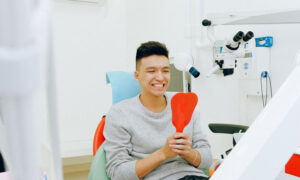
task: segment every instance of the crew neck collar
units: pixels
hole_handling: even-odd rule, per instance
[[[164,96],[167,104],[165,108],[162,112],[156,113],[153,112],[146,108],[141,102],[140,98],[139,98],[141,94],[140,94],[136,96],[136,100],[138,101],[138,105],[142,110],[143,111],[150,116],[156,118],[162,117],[165,114],[170,110],[169,105],[170,107],[169,103],[170,105],[169,100],[169,96],[165,93],[164,92]]]

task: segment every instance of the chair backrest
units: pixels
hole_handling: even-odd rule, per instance
[[[96,153],[99,148],[105,140],[105,138],[103,134],[104,127],[105,123],[105,115],[104,115],[101,120],[97,127],[97,128],[94,135],[93,146],[93,155],[95,156]]]
[[[133,72],[112,71],[114,72],[107,72],[106,75],[106,83],[109,84],[110,82],[112,89],[112,98],[113,104],[117,103],[121,101],[135,96],[139,94],[141,90],[140,89],[139,83],[135,80]],[[103,116],[95,131],[93,143],[93,154],[94,156],[101,145],[105,140],[103,133],[105,122],[105,116]]]

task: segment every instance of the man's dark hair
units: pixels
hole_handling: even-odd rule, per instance
[[[160,55],[164,56],[168,58],[168,52],[169,54],[167,47],[162,43],[154,41],[150,41],[143,43],[138,47],[136,55],[136,70],[138,66],[138,64],[142,58],[147,57],[153,55]]]

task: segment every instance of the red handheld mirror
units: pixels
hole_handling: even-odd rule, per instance
[[[194,110],[197,104],[198,100],[198,98],[196,94],[194,93],[178,93],[174,95],[171,100],[172,118],[172,122],[176,129],[176,132],[183,132],[183,129],[187,126],[190,121]]]

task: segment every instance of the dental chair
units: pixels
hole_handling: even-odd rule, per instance
[[[135,96],[141,92],[140,87],[136,80],[135,80],[133,72],[127,72],[115,71],[106,73],[106,83],[111,84],[112,92],[112,100],[113,104],[117,103],[121,101]],[[106,158],[106,154],[104,150],[102,145],[105,140],[103,133],[105,122],[105,114],[101,120],[97,127],[94,135],[93,146],[93,153],[94,157],[92,163],[88,177],[88,180],[110,180],[106,172],[106,168],[105,167],[107,162]]]
[[[113,104],[117,103],[125,99],[133,97],[139,94],[141,90],[139,85],[137,81],[136,81],[132,72],[124,72],[116,71],[114,72],[110,72],[106,74],[106,83],[109,84],[110,82],[112,89],[112,96]],[[106,159],[106,155],[102,145],[105,140],[103,135],[103,131],[105,123],[105,116],[103,116],[95,132],[93,144],[93,154],[94,156],[90,170],[88,180],[111,180],[107,175],[105,166],[107,162]],[[204,174],[209,175],[210,174],[209,170],[204,169]]]

